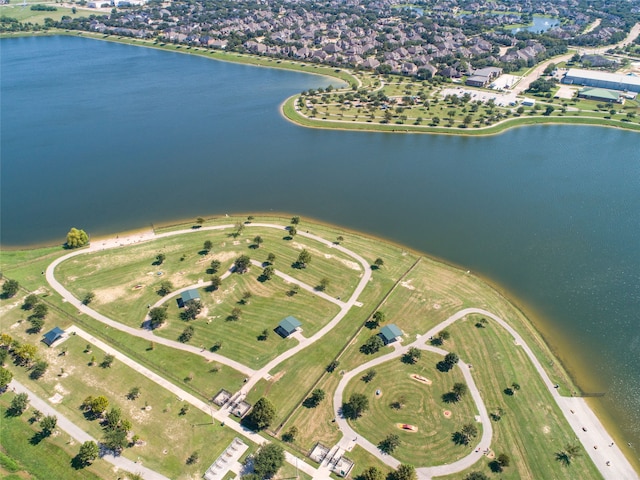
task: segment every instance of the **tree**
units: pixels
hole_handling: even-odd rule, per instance
[[[308,398],[303,403],[305,407],[309,408],[313,408],[317,407],[320,403],[326,396],[325,391],[317,387]]]
[[[403,356],[402,362],[410,364],[415,364],[421,357],[421,350],[415,347],[411,347]]]
[[[102,442],[105,447],[116,452],[121,452],[128,444],[128,431],[122,428],[106,429]]]
[[[548,105],[545,110],[543,114],[545,116],[550,116],[553,112],[555,109],[552,105]]]
[[[35,360],[37,353],[37,347],[33,345],[25,343],[14,348],[13,353],[15,359],[19,365],[24,366],[29,366]]]
[[[498,473],[502,472],[504,468],[510,466],[510,457],[506,454],[502,453],[497,456],[497,458],[488,464],[493,473]]]
[[[392,472],[389,476],[389,480],[417,480],[417,475],[415,469],[412,465],[402,464],[398,466],[396,471]]]
[[[320,280],[320,281],[316,288],[317,291],[325,291],[329,284],[330,284],[330,280],[328,278],[324,277]]]
[[[165,323],[168,317],[167,309],[165,306],[153,307],[149,312],[149,325],[151,329],[155,329],[159,327]]]
[[[306,267],[311,261],[311,254],[305,249],[303,249],[300,253],[296,262],[295,263],[297,268],[306,268]]]
[[[10,298],[12,297],[18,292],[19,288],[19,282],[15,280],[10,279],[5,281],[2,287],[2,293],[5,298]]]
[[[191,299],[187,301],[184,305],[184,309],[180,314],[181,319],[187,321],[194,320],[197,316],[202,310],[202,305],[200,301]]]
[[[326,371],[329,373],[331,373],[336,370],[339,365],[340,362],[336,360],[334,360],[326,367]]]
[[[7,387],[7,386],[11,381],[13,377],[13,374],[7,369],[1,366],[0,367],[0,390],[2,390]]]
[[[336,244],[340,244],[343,240],[344,242],[344,237],[342,236],[338,236],[336,239]],[[374,468],[376,467],[371,467]]]
[[[22,308],[25,310],[30,310],[34,308],[39,302],[39,300],[40,300],[38,296],[34,294],[29,294],[24,300]]]
[[[86,246],[89,242],[89,238],[87,234],[84,230],[73,228],[71,228],[66,237],[66,247],[72,249],[81,247]]]
[[[219,260],[215,260],[215,259],[211,261],[210,266],[210,273],[214,274],[217,273],[221,265],[221,263]]]
[[[180,335],[177,339],[182,343],[186,343],[191,340],[192,337],[195,332],[194,328],[192,325],[188,325]]]
[[[251,262],[250,258],[246,255],[241,255],[240,257],[235,260],[234,265],[235,272],[241,274],[245,273],[249,268],[251,264]]]
[[[353,393],[350,397],[348,402],[342,405],[342,412],[345,417],[355,420],[356,419],[369,409],[369,402],[368,398],[364,395],[359,393]]]
[[[38,303],[34,308],[31,316],[37,318],[44,319],[48,313],[49,309],[47,305],[42,303]]]
[[[89,305],[95,298],[95,293],[91,291],[89,292],[87,292],[83,298],[82,303],[85,305]]]
[[[235,231],[233,235],[235,237],[236,237],[240,236],[243,231],[245,227],[244,223],[242,222],[237,222],[235,225]]]
[[[160,284],[160,286],[157,292],[160,296],[165,296],[172,292],[174,288],[174,287],[171,281],[167,280],[163,280]]]
[[[275,262],[276,258],[275,254],[271,253],[269,253],[267,257],[267,263],[272,264]]]
[[[196,222],[197,225],[200,226],[205,222],[203,221],[205,221],[203,217],[197,217]]]
[[[300,218],[299,216],[295,216],[291,218],[291,224],[294,225],[298,225],[300,222]]]
[[[254,237],[253,242],[256,247],[256,248],[260,248],[260,245],[264,242],[261,236],[257,235],[259,236]]]
[[[108,399],[104,396],[100,396],[96,397],[88,396],[81,405],[81,408],[91,416],[96,418],[102,415],[107,409],[109,405]]]
[[[371,369],[366,372],[367,373],[360,378],[366,383],[367,383],[371,382],[376,375],[377,374],[376,370],[372,369]]]
[[[195,452],[193,452],[186,460],[186,464],[188,465],[192,465],[198,463],[199,459],[199,455],[197,451]]]
[[[282,437],[284,441],[290,443],[294,441],[298,433],[298,430],[296,426],[291,426],[283,435]]]
[[[18,393],[12,400],[9,407],[8,412],[11,416],[18,416],[22,414],[26,409],[28,405],[28,395],[25,393]]]
[[[448,353],[442,361],[438,362],[437,367],[440,371],[446,372],[450,370],[458,363],[459,359],[458,355],[454,353]]]
[[[140,388],[136,386],[137,387],[132,387],[129,391],[126,397],[130,400],[136,400],[140,395]]]
[[[31,324],[31,328],[29,329],[29,333],[39,333],[42,329],[45,323],[43,318],[33,316],[29,318],[29,320]]]
[[[229,316],[227,318],[228,321],[238,321],[240,318],[242,314],[242,310],[238,307],[234,307],[231,312]]]
[[[160,253],[156,255],[154,264],[157,265],[162,265],[166,258],[166,256],[164,253]]]
[[[292,238],[297,234],[297,230],[293,225],[289,227],[288,228],[288,235],[291,239]]]
[[[269,266],[265,267],[260,277],[261,277],[260,280],[271,280],[274,274],[275,274],[275,270],[273,266],[271,265],[267,265]]]
[[[379,257],[375,259],[374,263],[375,269],[380,269],[384,264],[384,260],[381,258]]]
[[[489,480],[487,476],[483,473],[481,472],[475,471],[470,473],[464,477],[464,480]]]
[[[264,397],[261,397],[256,403],[247,417],[246,417],[249,424],[253,426],[257,430],[261,430],[268,427],[274,419],[276,412],[275,408],[271,401]]]
[[[454,383],[452,390],[452,392],[457,400],[460,400],[467,393],[468,389],[467,385],[463,383]]]
[[[115,357],[114,356],[110,354],[106,354],[100,366],[103,368],[110,368],[112,365],[115,359]]]
[[[41,360],[35,362],[30,372],[30,378],[36,380],[42,377],[46,371],[49,365],[47,361]]]
[[[46,437],[50,436],[57,424],[57,417],[53,416],[45,416],[40,423],[41,431],[42,435]]]
[[[579,446],[574,444],[566,444],[565,449],[555,453],[556,460],[566,466],[569,466],[573,460],[577,457],[581,456],[582,454],[581,450]]]
[[[383,453],[388,454],[392,454],[395,449],[400,445],[401,441],[397,434],[390,434],[382,440],[378,445],[378,447]]]
[[[185,403],[185,404],[182,405],[180,410],[179,413],[180,416],[183,416],[187,414],[190,408],[189,406],[190,405]]]
[[[369,328],[377,328],[385,319],[385,314],[381,311],[376,311],[373,315],[369,323]]]
[[[377,352],[384,346],[384,342],[379,335],[373,335],[361,346],[360,350],[362,353],[369,354],[373,354]]]
[[[469,423],[462,426],[461,430],[456,432],[452,435],[453,441],[457,444],[464,445],[468,445],[471,439],[475,438],[478,433],[477,427],[473,424]]]
[[[206,240],[203,244],[203,250],[207,252],[208,252],[212,249],[213,245],[211,241],[210,240]]]
[[[75,457],[81,466],[85,466],[90,465],[93,461],[97,459],[99,454],[99,448],[95,441],[85,441],[81,446],[78,455]]]
[[[371,466],[373,467],[369,467],[362,472],[358,479],[359,480],[383,480],[384,478],[382,471],[381,472],[378,468]]]
[[[273,477],[283,465],[285,460],[284,451],[282,447],[273,443],[269,443],[261,447],[255,455],[253,461],[254,472],[262,479]]]
[[[449,339],[450,337],[450,333],[446,330],[441,330],[437,335],[437,337],[443,341],[445,341]]]

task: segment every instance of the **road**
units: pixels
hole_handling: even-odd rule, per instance
[[[99,442],[63,415],[58,412],[44,400],[32,392],[22,384],[16,380],[12,380],[8,387],[18,393],[27,393],[31,406],[41,412],[46,416],[53,416],[57,417],[57,423],[56,428],[65,432],[77,442],[81,444],[87,441],[93,441],[99,444]],[[169,480],[168,478],[142,465],[119,455],[106,454],[100,457],[118,468],[133,473],[139,473],[145,480]]]
[[[523,94],[529,87],[531,83],[540,77],[548,65],[569,61],[575,53],[569,53],[563,55],[557,56],[539,64],[516,84],[512,90],[518,94]],[[640,22],[633,26],[626,38],[616,44],[595,48],[571,47],[580,51],[585,54],[602,54],[611,49],[624,46],[634,41],[640,34]]]

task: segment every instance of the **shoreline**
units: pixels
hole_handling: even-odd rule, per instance
[[[582,385],[597,382],[592,375],[588,375],[588,368],[584,361],[573,364],[559,352],[567,350],[581,359],[585,355],[579,354],[567,341],[560,342],[549,340],[556,337],[551,333],[555,329],[550,319],[536,308],[521,299],[507,288],[484,274],[474,271],[471,273],[487,285],[519,311],[524,319],[521,323],[522,327],[530,330],[530,334],[541,342],[543,348],[553,360],[554,366],[569,383],[568,387],[575,388],[582,393]],[[152,227],[145,227],[118,232],[100,234],[90,238],[95,243],[100,242],[105,245],[117,246],[132,245],[143,241],[152,240],[156,234],[193,227],[196,221],[182,218],[152,225]],[[595,399],[578,396],[564,398],[582,401],[591,414],[595,417],[605,432],[616,444],[632,467],[640,471],[640,460],[635,449],[629,447],[618,424],[602,403]],[[360,236],[375,240],[379,240],[411,253],[456,269],[465,270],[465,267],[447,259],[418,250],[372,232],[364,230],[355,230],[343,225],[329,222],[314,217],[304,216],[303,220],[320,227],[348,235]],[[293,214],[282,212],[257,212],[252,214],[259,222],[276,220],[286,224]],[[203,216],[206,222],[235,222],[246,218],[250,213],[234,213]],[[9,249],[1,248],[6,251],[20,251],[54,247],[62,244],[56,243],[31,247],[17,247]]]
[[[408,125],[398,125],[362,122],[352,122],[336,120],[321,120],[311,119],[299,113],[292,105],[299,93],[283,100],[279,108],[280,114],[290,122],[302,127],[324,130],[412,134],[420,134],[477,137],[498,135],[515,128],[542,125],[570,125],[612,128],[628,131],[640,132],[640,125],[620,120],[602,119],[598,117],[520,117],[504,119],[492,125],[476,128],[439,127]],[[317,65],[301,61],[219,50],[171,44],[163,42],[78,31],[53,29],[45,32],[23,32],[0,34],[0,38],[42,37],[60,35],[92,39],[171,52],[193,55],[213,60],[252,66],[285,70],[327,77],[347,84],[341,89],[347,89],[351,86],[363,87],[361,79],[345,68],[334,68],[321,64]],[[291,116],[286,113],[285,108],[293,109]],[[332,71],[313,72],[313,68]],[[341,73],[350,79],[341,78],[337,73]],[[297,121],[296,116],[304,120]]]

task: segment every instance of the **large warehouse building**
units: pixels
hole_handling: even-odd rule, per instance
[[[588,86],[593,87],[611,89],[625,91],[640,92],[640,77],[629,75],[617,74],[597,71],[577,69],[569,69],[563,78],[562,83]]]

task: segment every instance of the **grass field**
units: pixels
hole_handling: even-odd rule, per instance
[[[73,457],[78,453],[79,445],[69,441],[69,437],[63,434],[54,435],[36,444],[30,441],[39,430],[38,424],[29,422],[31,415],[30,409],[17,417],[7,415],[7,409],[13,397],[13,393],[6,393],[0,397],[0,477],[9,480],[34,480],[38,479],[59,480],[95,480],[102,479],[115,480],[117,476],[106,462],[98,460],[90,467],[80,470],[74,469],[71,464]]]
[[[262,283],[257,280],[255,274],[233,275],[224,281],[220,289],[211,293],[206,292],[204,288],[199,289],[203,311],[196,320],[188,322],[179,319],[179,310],[175,301],[168,301],[169,322],[154,332],[158,335],[176,340],[187,324],[194,327],[195,333],[190,343],[194,345],[202,345],[209,348],[217,342],[222,342],[222,347],[218,353],[254,368],[263,366],[278,355],[297,344],[296,339],[283,339],[273,331],[278,324],[285,316],[292,315],[301,321],[304,336],[309,337],[315,333],[339,312],[339,307],[307,291],[302,291],[294,296],[286,295],[291,287],[278,277]],[[242,311],[239,321],[230,321],[228,318],[235,307]],[[243,292],[250,292],[252,295],[247,304],[242,302]],[[262,334],[265,329],[268,335],[264,340]]]
[[[269,430],[280,435],[292,425],[300,432],[291,448],[304,456],[318,441],[331,446],[342,436],[333,422],[332,395],[341,377],[339,372],[351,369],[375,357],[360,353],[360,347],[373,332],[364,324],[378,308],[387,315],[383,324],[395,323],[405,332],[404,342],[410,342],[459,309],[471,306],[485,308],[506,319],[528,342],[552,378],[559,383],[564,394],[577,389],[523,314],[498,292],[474,275],[362,234],[302,219],[298,228],[337,242],[362,255],[371,265],[377,257],[385,260],[358,299],[363,306],[352,308],[343,320],[319,341],[271,370],[271,380],[260,380],[248,395],[250,404],[265,395],[276,405],[277,415]],[[300,236],[285,241],[284,231],[248,225],[237,239],[230,232],[193,230],[188,234],[75,257],[61,265],[57,275],[80,299],[88,290],[97,293],[92,307],[124,323],[138,327],[149,305],[161,299],[155,291],[162,279],[170,279],[176,288],[208,281],[211,259],[220,259],[223,271],[241,253],[263,262],[269,252],[276,255],[275,267],[311,285],[326,275],[331,281],[329,295],[348,297],[362,274],[362,266],[335,249]],[[11,366],[17,377],[47,399],[58,393],[63,397],[57,408],[99,438],[99,426],[84,419],[78,407],[86,395],[102,392],[134,420],[134,429],[148,445],[125,450],[125,454],[143,457],[144,463],[176,479],[182,473],[196,475],[225,448],[232,437],[210,423],[210,417],[192,409],[184,417],[177,414],[183,403],[116,361],[111,370],[87,365],[92,355],[99,363],[104,355],[95,349],[85,354],[86,343],[72,337],[63,344],[68,350],[67,356],[58,356],[59,348],[39,350],[52,365],[45,377],[36,382],[27,379],[27,371]],[[505,478],[599,478],[586,454],[566,470],[553,459],[554,452],[573,440],[572,434],[530,364],[505,333],[490,322],[484,330],[473,326],[477,319],[468,319],[450,327],[451,338],[443,346],[474,365],[473,375],[489,410],[502,408],[503,418],[495,424],[494,452],[510,454],[513,464],[501,475]],[[347,388],[372,396],[372,410],[355,422],[355,428],[375,444],[395,429],[404,441],[394,455],[417,466],[455,460],[469,449],[452,444],[451,434],[473,418],[475,407],[467,398],[455,405],[445,405],[455,416],[450,420],[444,420],[442,396],[457,380],[455,370],[443,375],[435,369],[436,356],[425,352],[418,365],[408,366],[397,360],[378,367],[376,379],[369,385],[355,379]],[[252,267],[246,275],[234,274],[213,294],[200,289],[206,312],[192,323],[197,330],[191,344],[208,346],[214,341],[223,340],[221,353],[258,367],[296,340],[283,340],[272,332],[265,342],[256,337],[290,313],[303,321],[304,334],[309,336],[335,315],[337,307],[305,291],[293,297],[286,296],[287,286],[279,277],[265,283],[256,280],[262,268]],[[186,390],[207,401],[221,388],[235,392],[241,388],[244,375],[229,368],[207,362],[201,357],[158,345],[114,330],[76,311],[47,288],[41,271],[64,250],[52,247],[40,250],[0,253],[5,277],[18,279],[25,289],[38,292],[51,306],[44,328],[74,323]],[[19,308],[27,292],[22,290],[15,298],[0,300],[4,331],[35,344],[41,337],[26,334],[28,313]],[[173,339],[184,327],[173,300],[169,300],[170,321],[159,333]],[[359,448],[347,456],[358,462],[353,474],[379,462]],[[290,268],[302,247],[312,251],[313,260],[306,270]],[[314,409],[301,405],[314,387],[324,389],[327,397]],[[206,218],[202,227],[234,223],[242,218]],[[195,450],[200,452],[201,462],[190,470],[184,466],[184,459]],[[409,373],[417,373],[435,381],[429,388],[409,378]],[[224,316],[237,305],[243,312],[238,322],[227,322]],[[286,226],[288,218],[256,215],[255,223],[279,221]],[[523,388],[513,396],[505,396],[502,390],[516,380]],[[126,400],[126,392],[137,385],[143,393],[137,401]],[[417,424],[418,433],[399,431],[394,423]],[[405,396],[405,406],[398,411],[388,406],[397,396]],[[160,227],[159,232],[190,228],[189,224]],[[258,234],[265,240],[260,249],[252,248],[252,239]],[[335,372],[327,373],[325,367],[336,358],[340,363]],[[239,304],[244,290],[253,294],[248,305]],[[212,240],[213,248],[210,253],[201,252],[204,240]],[[151,265],[160,251],[166,255],[163,265]],[[175,446],[165,456],[158,444]],[[152,407],[151,413],[142,409],[146,400]],[[379,387],[383,396],[374,396]]]
[[[419,466],[428,466],[450,463],[467,455],[471,446],[454,445],[451,436],[465,424],[474,423],[477,410],[469,394],[456,403],[445,403],[442,398],[445,393],[449,392],[456,382],[465,383],[462,374],[457,367],[446,373],[439,372],[435,366],[442,356],[424,350],[420,359],[415,365],[403,363],[400,358],[392,360],[374,368],[376,374],[372,382],[366,383],[359,377],[352,380],[345,390],[343,401],[347,401],[352,393],[363,393],[369,400],[370,409],[360,418],[349,423],[360,434],[377,445],[388,435],[397,434],[400,438],[401,444],[393,454],[399,461]],[[432,385],[426,385],[411,378],[412,374],[423,376],[432,381]],[[417,432],[410,432],[397,428],[396,424],[409,424],[417,427]],[[446,409],[452,413],[451,418],[447,419],[443,413]],[[477,423],[479,439],[482,430],[481,425]],[[396,408],[392,405],[397,401],[403,406]]]

